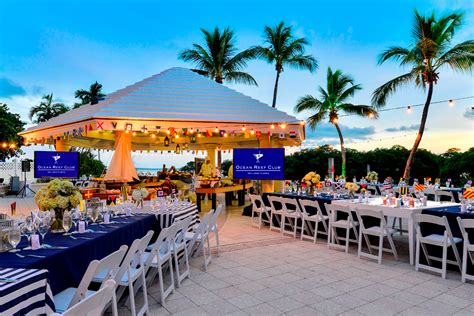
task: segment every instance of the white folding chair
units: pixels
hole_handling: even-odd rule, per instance
[[[470,259],[470,263],[474,265],[474,244],[470,243],[469,236],[467,229],[474,230],[474,219],[462,219],[459,217],[457,217],[457,221],[461,230],[463,238],[463,246],[462,265],[462,269],[461,273],[462,275],[461,279],[463,283],[467,280],[474,281],[474,275],[468,274],[467,269],[468,259]]]
[[[449,224],[447,220],[446,216],[441,217],[425,214],[412,214],[413,221],[416,226],[416,263],[415,268],[418,272],[420,268],[426,270],[437,273],[441,273],[442,278],[446,278],[447,264],[457,265],[461,272],[461,260],[457,249],[456,244],[461,242],[462,238],[453,237]],[[420,226],[423,224],[429,224],[444,227],[444,231],[443,235],[439,234],[431,234],[423,237]],[[427,252],[426,244],[443,248],[442,258],[432,256]],[[450,247],[452,248],[455,256],[455,261],[447,259],[447,252]],[[420,249],[421,247],[427,261],[428,265],[422,264],[420,262]],[[437,261],[442,263],[442,269],[436,268],[431,265],[431,260]]]
[[[455,202],[455,198],[454,197],[453,192],[449,191],[437,190],[435,192],[435,201],[440,202],[442,197],[448,197],[450,200],[450,202]]]
[[[282,232],[282,226],[284,214],[283,207],[282,209],[281,197],[276,196],[272,195],[268,195],[268,198],[270,205],[271,210],[270,215],[270,230],[276,230],[280,232]],[[275,226],[274,222],[274,218],[278,225],[279,226]]]
[[[432,196],[434,200],[435,199],[436,199],[435,193],[435,189],[434,188],[430,188],[426,187],[423,191],[424,195],[426,196],[429,201]]]
[[[289,234],[296,238],[297,231],[298,227],[298,220],[302,217],[300,208],[297,200],[292,198],[281,198],[282,205],[284,214],[282,218],[282,234]],[[290,228],[290,230],[287,230],[288,225]]]
[[[127,287],[129,290],[129,297],[131,312],[133,316],[147,314],[149,313],[147,291],[145,275],[145,270],[144,257],[145,251],[153,235],[153,231],[150,230],[143,238],[134,240],[121,264],[119,269],[115,277],[115,280],[117,284],[117,298],[119,301]],[[142,288],[143,298],[143,305],[137,310],[135,303],[135,293],[137,293],[140,288]],[[93,281],[98,282],[102,282],[104,279],[104,275],[100,273],[94,276]]]
[[[210,263],[212,258],[209,237],[209,222],[213,213],[212,211],[205,214],[201,220],[198,226],[194,228],[193,232],[185,232],[185,240],[189,241],[188,246],[188,254],[197,257],[201,250],[204,258],[204,265],[205,271],[207,271],[207,267]]]
[[[359,228],[358,255],[358,259],[362,256],[377,260],[380,265],[382,262],[382,257],[383,251],[389,252],[393,254],[395,261],[399,259],[396,248],[393,241],[392,236],[397,230],[388,227],[382,211],[377,211],[370,209],[366,209],[359,207],[355,208],[360,227]],[[367,220],[369,218],[376,219],[380,224],[377,226],[366,227],[363,219]],[[378,237],[378,246],[372,245],[370,241],[370,236]],[[364,239],[368,247],[369,253],[363,252],[362,247]],[[387,238],[390,248],[383,248],[383,242],[384,238]],[[372,254],[372,248],[378,251],[377,255]]]
[[[183,220],[176,222],[175,225],[177,225],[174,240],[172,240],[172,253],[174,261],[177,285],[178,289],[180,287],[181,283],[186,277],[190,277],[189,258],[188,249],[186,244],[185,235],[193,219],[192,217],[188,217]],[[184,264],[183,268],[180,267],[180,259]]]
[[[126,245],[122,245],[118,250],[100,260],[95,260],[91,261],[77,288],[68,288],[55,295],[54,298],[55,307],[57,312],[63,312],[69,309],[96,291],[88,290],[90,284],[94,281],[93,276],[100,272],[104,277],[99,283],[104,284],[102,283],[110,279],[114,279],[119,269],[120,263],[124,257],[128,247]],[[113,312],[117,313],[117,306],[115,296],[112,306]]]
[[[335,248],[344,249],[347,254],[349,250],[349,242],[358,243],[358,237],[357,226],[360,224],[356,221],[354,221],[351,210],[348,206],[335,205],[331,204],[327,204],[326,208],[329,212],[329,227],[328,248]],[[337,235],[337,229],[344,229],[346,232],[346,237],[341,237]],[[341,212],[343,214],[348,217],[345,219],[337,219]],[[351,239],[350,236],[351,231],[354,233],[355,239]],[[345,245],[340,245],[340,240],[345,241]]]
[[[270,223],[270,216],[271,208],[266,206],[263,201],[262,197],[260,195],[250,194],[249,193],[249,197],[252,203],[252,207],[251,226],[255,226],[261,229],[263,223]],[[267,219],[263,219],[263,214],[265,214]],[[258,222],[255,221],[254,218],[258,219]],[[257,215],[257,217],[254,216]]]
[[[106,280],[100,289],[65,311],[60,315],[65,316],[76,316],[80,315],[89,316],[97,316],[102,315],[104,310],[109,303],[114,301],[115,295],[115,290],[116,282],[113,280]],[[114,316],[118,316],[117,311],[113,311],[112,314]]]
[[[377,188],[377,186],[372,184],[367,184],[367,191],[368,189],[371,193],[372,191],[375,192],[374,195],[378,196],[380,195],[379,191],[380,192]]]
[[[221,204],[217,206],[217,207],[212,214],[212,215],[209,221],[209,234],[214,234],[214,236],[216,243],[216,255],[219,256],[220,252],[220,242],[218,229],[217,222],[218,218],[221,213],[223,209],[223,205]]]
[[[315,244],[317,240],[318,233],[328,236],[328,228],[327,221],[329,220],[329,216],[323,214],[319,204],[317,201],[302,199],[299,202],[301,206],[302,223],[301,230],[301,239],[313,239]],[[311,215],[311,208],[316,209],[316,214]],[[324,230],[319,230],[320,223]],[[314,223],[315,228],[312,227],[311,223]],[[306,234],[306,232],[310,234]]]
[[[150,287],[157,274],[159,278],[160,298],[160,302],[163,307],[165,307],[165,301],[168,296],[173,293],[175,289],[174,284],[174,279],[172,263],[172,252],[171,254],[173,240],[177,229],[178,224],[174,223],[171,227],[162,229],[150,252],[145,252],[144,257],[144,270],[145,276],[148,272],[147,283]],[[167,266],[169,270],[170,284],[165,288],[164,272]]]

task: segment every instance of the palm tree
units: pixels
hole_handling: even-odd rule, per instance
[[[38,123],[45,122],[52,118],[64,113],[70,110],[67,106],[62,103],[53,103],[53,93],[43,96],[41,101],[39,105],[33,106],[30,110],[29,117],[33,123]],[[33,117],[37,118],[33,120]]]
[[[291,26],[285,26],[284,22],[280,22],[276,27],[272,28],[267,25],[264,29],[264,46],[257,46],[253,48],[256,56],[267,61],[268,63],[275,64],[276,76],[273,95],[272,107],[276,107],[276,103],[279,80],[280,76],[284,69],[284,66],[287,66],[298,69],[307,70],[314,73],[317,70],[318,66],[317,60],[311,55],[304,55],[305,51],[305,46],[310,44],[305,38],[297,38],[293,35]]]
[[[90,105],[96,104],[106,96],[106,95],[102,93],[102,84],[101,84],[96,81],[95,83],[91,84],[89,90],[81,89],[75,91],[75,98],[78,98],[82,101],[79,103],[75,103],[73,108],[77,108],[83,105],[88,104],[92,104]]]
[[[234,33],[227,27],[221,32],[217,26],[212,33],[201,28],[205,42],[204,46],[197,44],[193,44],[193,48],[184,50],[179,54],[179,58],[187,62],[191,62],[195,64],[197,68],[192,70],[200,74],[210,78],[221,84],[225,81],[229,82],[240,83],[251,85],[257,85],[256,80],[249,74],[242,71],[246,66],[247,62],[254,57],[253,51],[249,49],[238,53],[235,46]]]
[[[327,73],[327,85],[326,89],[320,86],[319,90],[321,97],[318,99],[310,95],[303,96],[298,101],[295,110],[298,113],[305,111],[315,112],[306,119],[310,128],[315,129],[317,124],[329,116],[329,122],[334,125],[338,133],[341,147],[342,167],[341,175],[345,177],[346,153],[343,137],[339,123],[339,112],[373,118],[378,117],[378,113],[373,107],[366,105],[356,105],[348,103],[348,99],[354,96],[355,92],[362,89],[361,84],[355,84],[353,79],[348,75],[345,74],[340,70],[333,71],[329,66]]]
[[[452,13],[436,18],[434,13],[430,16],[422,16],[415,9],[412,33],[411,44],[408,48],[400,47],[390,47],[380,55],[378,63],[381,64],[389,60],[397,61],[402,66],[410,66],[410,71],[387,82],[375,90],[372,97],[372,104],[377,106],[385,105],[388,97],[404,85],[411,83],[424,90],[428,89],[418,133],[405,166],[404,178],[409,179],[413,160],[423,135],[433,92],[434,85],[438,82],[440,69],[448,67],[455,71],[462,72],[472,71],[474,59],[474,40],[469,40],[453,46],[451,42],[455,32],[462,26],[463,15],[459,13]]]

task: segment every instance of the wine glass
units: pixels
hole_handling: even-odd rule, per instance
[[[65,229],[65,234],[67,234],[70,229],[72,225],[72,218],[69,212],[65,212],[63,216],[62,224],[63,226],[64,231]]]
[[[43,246],[43,247],[48,246],[45,242],[45,240],[44,242],[45,236],[49,230],[51,226],[51,218],[48,216],[46,216],[42,218],[38,226],[38,231],[42,238]]]
[[[9,244],[14,248],[9,252],[17,252],[22,250],[16,249],[16,248],[19,243],[20,243],[21,239],[21,231],[20,227],[15,225],[15,226],[11,228],[8,234],[8,240]]]

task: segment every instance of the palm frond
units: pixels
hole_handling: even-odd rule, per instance
[[[384,84],[376,89],[373,93],[371,102],[374,107],[378,109],[380,106],[384,106],[389,96],[397,91],[397,89],[406,84],[410,82],[415,80],[417,74],[413,72],[408,73],[404,74],[393,79]]]
[[[258,86],[258,85],[255,79],[249,74],[244,72],[234,71],[232,72],[227,72],[224,79],[227,81],[235,83],[241,83],[249,85],[253,85]]]
[[[471,71],[473,67],[474,63],[474,40],[468,40],[456,45],[447,51],[437,59],[434,68],[436,69],[441,67],[447,65],[456,71]]]
[[[391,47],[381,53],[378,58],[378,64],[380,65],[387,61],[391,60],[398,61],[404,61],[410,54],[410,50],[407,49],[402,47],[393,46]]]
[[[308,117],[307,122],[309,126],[311,129],[315,129],[315,128],[319,122],[320,123],[323,119],[324,120],[328,113],[327,111],[320,111]]]
[[[360,116],[367,117],[371,116],[374,118],[378,118],[379,115],[377,111],[374,107],[367,105],[356,105],[349,103],[344,103],[339,106],[339,108],[348,114],[354,114]]]
[[[311,72],[315,72],[318,68],[318,64],[317,59],[310,55],[296,55],[298,56],[294,56],[286,61],[286,65],[287,64],[294,68],[303,70],[307,70]]]
[[[298,99],[297,103],[294,108],[294,112],[298,113],[309,110],[316,111],[320,111],[323,105],[321,101],[314,97],[310,95],[306,95]]]

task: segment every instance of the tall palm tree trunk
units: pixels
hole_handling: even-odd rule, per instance
[[[279,79],[281,71],[277,69],[277,73],[275,82],[273,96],[272,107],[275,108],[276,106],[277,92],[278,94],[278,87]]]
[[[346,152],[344,144],[344,140],[339,126],[337,122],[332,124],[336,125],[335,126],[337,130],[339,136],[341,149],[342,167],[341,176],[344,177],[345,177],[346,158]]]
[[[418,133],[408,158],[406,164],[403,176],[407,182],[410,177],[411,168],[414,158],[416,152],[421,141],[424,131],[430,105],[433,92],[433,83],[430,81],[429,85],[427,97],[423,110],[421,121]]]

